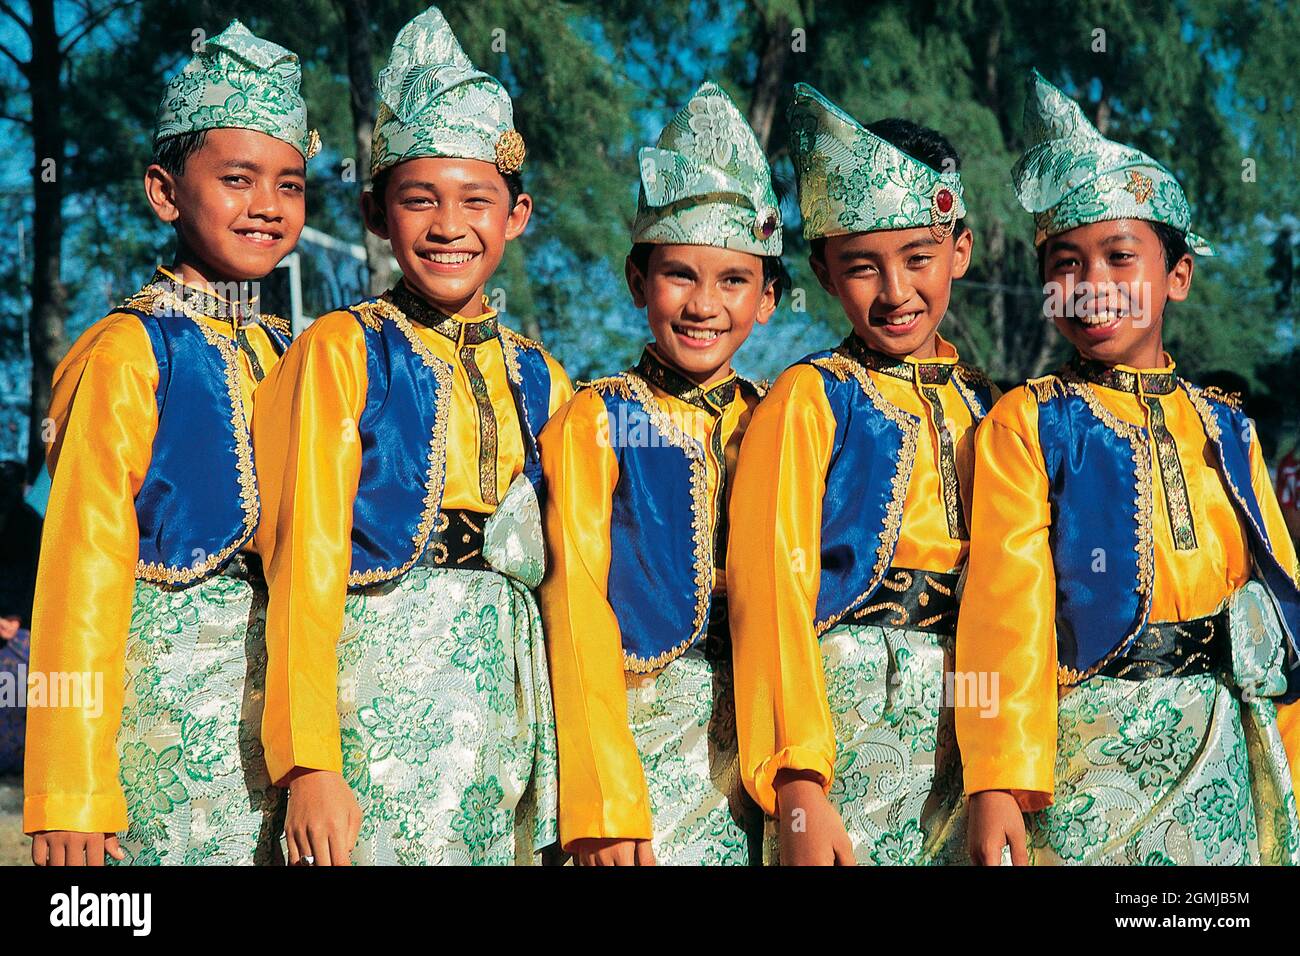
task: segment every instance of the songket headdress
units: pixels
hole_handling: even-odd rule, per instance
[[[1078,104],[1034,70],[1028,75],[1028,94],[1024,114],[1026,149],[1011,171],[1019,203],[1035,216],[1035,244],[1042,244],[1048,237],[1091,223],[1121,219],[1138,219],[1163,223],[1184,234],[1190,249],[1200,255],[1215,255],[1209,241],[1190,231],[1191,213],[1184,190],[1171,172],[1143,151],[1105,138],[1087,119]]]
[[[663,130],[654,146],[639,150],[641,188],[632,239],[636,243],[707,245],[763,256],[777,256],[782,252],[781,219],[767,159],[750,126],[726,94],[715,83],[705,81]]]
[[[957,222],[966,215],[961,180],[956,170],[939,172],[868,130],[809,84],[798,83],[788,112],[793,162],[796,170],[804,238],[813,239],[863,232],[928,227],[937,240],[951,235]]]
[[[156,117],[154,143],[184,133],[226,128],[257,130],[291,145],[309,159],[321,148],[317,130],[307,128],[305,103],[300,91],[301,73],[298,57],[288,49],[254,35],[236,19],[221,34],[205,41],[199,52],[168,83]]]
[[[498,79],[476,69],[461,47],[439,9],[432,7],[403,26],[393,45],[388,64],[378,77],[379,107],[372,140],[372,174],[413,158],[432,157],[480,160],[494,164],[502,174],[519,172],[526,154],[523,138],[514,127],[512,100]]]

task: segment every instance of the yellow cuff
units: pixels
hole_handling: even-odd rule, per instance
[[[572,852],[572,844],[581,839],[626,839],[647,840],[653,838],[653,821],[648,806],[642,803],[618,805],[607,802],[592,808],[592,812],[573,812],[575,808],[564,808],[561,823],[561,845],[565,852]]]
[[[1032,812],[1052,805],[1054,798],[1054,772],[1049,768],[1045,769],[1029,766],[1024,761],[1013,757],[1009,759],[987,758],[963,763],[964,792],[968,795],[987,790],[1003,790],[1012,792],[1023,812]]]
[[[87,833],[114,833],[127,830],[128,824],[125,796],[119,792],[115,794],[27,794],[24,799],[23,828],[25,833],[30,834],[41,831],[60,830]]]
[[[821,777],[824,792],[828,793],[833,781],[833,760],[821,752],[802,746],[791,746],[783,749],[761,763],[754,774],[752,784],[749,788],[750,794],[768,816],[776,816],[775,778],[781,770],[791,770],[813,772]]]
[[[266,759],[270,778],[278,786],[285,776],[296,768],[337,772],[342,773],[341,741],[338,736],[326,735],[311,736],[298,734],[289,746],[282,751],[279,746],[266,745]]]

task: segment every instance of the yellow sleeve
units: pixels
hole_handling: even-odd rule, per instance
[[[572,384],[566,372],[559,362],[547,352],[543,351],[544,357],[550,373],[550,385],[549,414],[554,416],[573,396],[574,392]]]
[[[1009,392],[978,427],[975,439],[971,540],[956,640],[956,687],[965,675],[997,677],[991,688],[996,706],[986,709],[974,704],[954,708],[966,794],[995,789],[1013,791],[1023,811],[1040,809],[1052,803],[1057,729],[1057,667],[1055,625],[1055,578],[1049,539],[1051,519],[1046,468],[1037,439],[1037,403],[1025,387]]]
[[[1297,561],[1296,550],[1275,492],[1257,437],[1252,435],[1250,447],[1251,482],[1264,522],[1266,534],[1280,564],[1291,573],[1293,578],[1300,582],[1300,565]],[[1300,795],[1300,700],[1294,703],[1278,705],[1278,724],[1290,766],[1294,790]]]
[[[27,833],[45,830],[112,832],[127,828],[126,802],[120,784],[116,738],[121,720],[126,647],[132,614],[140,539],[134,501],[148,469],[157,425],[158,371],[147,332],[134,316],[117,314],[101,320],[83,335],[56,370],[49,416],[53,437],[46,449],[52,482],[44,526],[33,612],[30,673],[33,678],[63,674],[85,675],[95,681],[87,690],[100,693],[102,707],[41,705],[29,697],[26,734],[24,828]]]
[[[555,709],[559,766],[559,831],[564,848],[583,838],[650,839],[653,833],[648,791],[641,762],[627,720],[627,700],[620,627],[607,599],[613,490],[618,480],[618,463],[609,442],[598,437],[609,434],[604,403],[596,391],[582,391],[546,425],[540,439],[542,465],[547,487],[544,528],[549,558],[547,575],[540,590]]]
[[[782,769],[816,772],[828,791],[833,778],[835,737],[828,705],[819,639],[815,632],[815,603],[819,586],[821,507],[826,473],[833,448],[836,423],[826,400],[820,371],[802,364],[784,372],[755,410],[742,442],[731,498],[727,574],[728,605],[732,638],[738,739],[742,775],[746,788],[767,814],[775,815],[775,778]]]
[[[362,464],[358,425],[367,389],[366,354],[363,333],[355,318],[346,313],[332,313],[317,319],[283,356],[258,389],[252,432],[263,515],[256,542],[264,563],[269,592],[266,635],[267,669],[262,734],[270,776],[277,782],[296,767],[341,771],[341,750],[337,708],[338,683],[337,642],[341,633],[351,555],[352,512]]]

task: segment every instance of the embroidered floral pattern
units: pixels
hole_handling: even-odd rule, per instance
[[[505,864],[536,862],[534,853],[556,840],[554,723],[539,613],[531,593],[517,581],[493,572],[441,569],[417,565],[397,581],[350,595],[345,606],[345,624],[338,650],[343,772],[362,806],[363,822],[353,860],[359,864]]]
[[[1097,675],[1070,690],[1060,701],[1055,804],[1026,817],[1031,862],[1126,865],[1300,863],[1300,822],[1296,818],[1289,769],[1271,702],[1245,702],[1213,674],[1183,678],[1159,677],[1135,682]]]
[[[261,709],[265,668],[264,626],[265,586],[219,574],[184,590],[137,582],[127,650],[122,720],[118,735],[121,780],[127,803],[128,829],[122,841],[130,864],[262,864],[272,862],[283,809],[283,794],[269,783],[260,738]]]
[[[186,67],[169,82],[157,115],[154,143],[181,133],[227,127],[257,130],[288,143],[309,159],[319,148],[319,138],[315,130],[307,130],[305,103],[300,92],[301,72],[297,56],[283,47],[254,35],[236,19],[220,34],[207,40]]]
[[[372,141],[372,174],[406,160],[421,157],[445,157],[480,160],[494,164],[504,173],[519,170],[526,150],[522,138],[514,128],[512,99],[498,80],[474,68],[439,9],[431,7],[408,22],[397,35],[386,66],[379,76],[376,88],[379,104]]]
[[[1087,119],[1079,105],[1033,69],[1027,78],[1028,94],[1025,109],[1026,150],[1013,167],[1012,176],[1021,206],[1035,214],[1037,245],[1049,237],[1089,223],[1127,218],[1162,222],[1187,235],[1189,247],[1198,254],[1214,255],[1212,247],[1201,237],[1189,232],[1191,212],[1183,190],[1173,175],[1152,157],[1137,149],[1106,139]]]
[[[632,678],[627,694],[629,726],[643,763],[654,829],[653,847],[658,863],[668,865],[743,865],[751,862],[751,843],[756,843],[761,827],[761,814],[744,792],[740,777],[730,660],[707,660],[702,643],[694,645],[653,678]]]
[[[660,134],[655,147],[641,149],[638,157],[641,179],[637,216],[632,229],[632,242],[710,245],[762,256],[779,255],[783,249],[780,215],[767,158],[750,127],[725,92],[711,82],[704,82]]]
[[[823,635],[821,645],[828,703],[836,738],[834,777],[829,795],[846,826],[858,864],[924,865],[965,861],[960,770],[951,709],[942,707],[946,655],[934,633],[866,625],[840,625]],[[768,862],[776,862],[775,826],[770,822],[764,848]]]
[[[958,219],[966,215],[960,177],[956,171],[939,172],[872,133],[808,84],[798,83],[788,115],[791,132],[790,152],[796,171],[805,238],[917,227],[930,227],[938,241],[947,237]]]

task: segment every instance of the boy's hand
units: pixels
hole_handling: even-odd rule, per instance
[[[574,841],[571,851],[577,866],[655,866],[656,862],[650,840],[638,839],[602,838],[588,838]]]
[[[285,829],[289,865],[343,866],[350,865],[350,854],[355,845],[360,829],[362,816],[358,800],[339,772],[306,769],[291,778]],[[304,861],[304,857],[312,857],[310,864]]]
[[[968,830],[968,847],[972,860],[976,865],[991,866],[1001,865],[1003,846],[1010,846],[1012,865],[1021,866],[1028,865],[1026,834],[1023,816],[1014,796],[1010,792],[1001,790],[975,792],[969,799]]]
[[[32,836],[32,862],[38,866],[103,866],[105,851],[116,861],[124,860],[126,853],[121,849],[116,833],[93,833],[55,830],[38,832]]]
[[[817,775],[803,772],[780,771],[775,780],[780,828],[780,863],[787,866],[832,865],[847,866],[856,865],[851,842],[841,818],[830,802]]]

